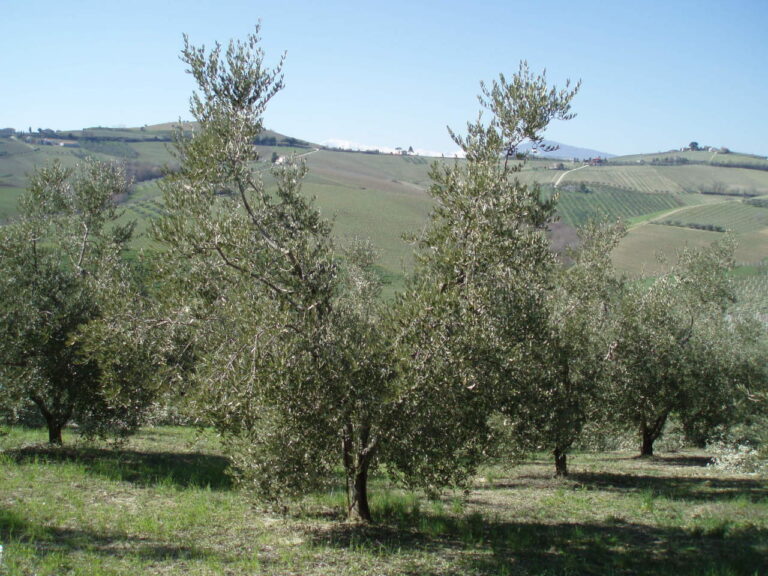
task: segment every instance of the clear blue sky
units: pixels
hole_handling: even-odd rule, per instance
[[[768,156],[768,0],[550,1],[373,1],[226,0],[187,2],[172,0],[117,2],[82,0],[0,0],[0,71],[0,127],[74,129],[92,126],[136,126],[189,118],[188,101],[193,85],[178,57],[185,31],[195,45],[245,36],[261,18],[263,45],[271,64],[286,50],[286,89],[274,99],[264,118],[270,129],[315,142],[342,140],[366,145],[452,152],[455,148],[447,135],[446,124],[459,129],[476,116],[479,82],[517,71],[519,61],[526,58],[534,71],[546,68],[550,81],[559,85],[567,78],[583,80],[583,86],[573,105],[578,118],[551,126],[547,138],[617,154],[659,151],[678,147],[692,141]]]

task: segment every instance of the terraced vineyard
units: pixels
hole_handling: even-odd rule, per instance
[[[671,218],[654,220],[653,223],[675,226],[716,231],[720,232],[731,231],[738,234],[744,234],[754,232],[768,227],[768,207],[762,207],[739,201],[727,201],[716,204],[691,207],[675,213]]]
[[[593,187],[587,193],[567,190],[561,191],[558,206],[558,211],[563,221],[573,226],[578,226],[585,223],[589,218],[604,217],[610,220],[621,219],[627,220],[646,214],[672,210],[684,205],[680,198],[671,194],[642,194],[622,189],[599,187]]]
[[[560,181],[560,187],[568,185],[578,185],[582,183],[588,186],[603,186],[645,193],[681,193],[687,191],[674,180],[670,178],[661,170],[651,166],[590,166],[572,172],[566,175],[564,179]]]
[[[768,194],[768,171],[743,168],[725,168],[714,166],[698,165],[690,166],[673,166],[651,167],[655,170],[664,174],[684,190],[690,192],[699,192],[721,194],[738,194],[755,195]]]
[[[759,195],[768,194],[768,171],[743,168],[725,168],[707,165],[659,166],[647,165],[611,165],[589,166],[567,173],[559,184],[560,188],[584,184],[588,186],[604,186],[647,193],[705,193],[743,195]]]

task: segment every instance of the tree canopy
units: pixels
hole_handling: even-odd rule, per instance
[[[89,435],[124,435],[136,428],[142,421],[143,410],[151,399],[151,389],[145,386],[140,357],[129,354],[105,360],[105,356],[93,353],[94,336],[104,319],[106,309],[117,304],[113,297],[131,297],[134,276],[122,255],[133,230],[133,223],[119,224],[114,198],[126,192],[127,182],[120,166],[89,160],[73,171],[57,163],[34,172],[29,189],[21,199],[19,219],[0,229],[0,365],[3,377],[3,403],[8,411],[32,402],[48,425],[50,443],[61,444],[63,427],[73,419],[78,423],[80,432]],[[107,341],[98,344],[101,350],[108,346]]]

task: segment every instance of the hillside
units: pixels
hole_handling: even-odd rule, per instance
[[[521,181],[539,183],[547,194],[558,193],[561,231],[599,215],[612,219],[622,218],[632,227],[614,256],[618,266],[630,274],[659,271],[657,253],[661,250],[673,258],[675,250],[685,245],[702,245],[719,239],[726,230],[733,231],[740,243],[736,260],[755,266],[768,259],[768,160],[757,156],[706,151],[671,152],[607,158],[588,163],[534,157],[520,174]],[[293,153],[303,156],[310,170],[303,189],[316,198],[323,215],[334,220],[336,234],[342,242],[353,236],[369,237],[381,251],[381,273],[390,283],[390,292],[400,285],[404,273],[411,265],[410,247],[401,239],[404,233],[417,233],[425,223],[431,204],[427,194],[430,165],[434,162],[458,162],[424,157],[317,149],[305,141],[266,131],[259,143],[267,183],[269,162],[273,154],[282,156]],[[126,218],[137,218],[140,232],[144,231],[149,220],[163,211],[157,183],[163,165],[174,162],[168,146],[172,138],[171,124],[129,129],[92,128],[68,132],[43,131],[33,135],[0,134],[0,218],[6,219],[15,213],[16,202],[33,168],[56,159],[70,166],[86,155],[124,162],[136,183],[132,194],[125,200]],[[148,247],[148,238],[139,236],[135,248]]]

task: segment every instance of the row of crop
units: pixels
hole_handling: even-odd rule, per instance
[[[577,173],[574,173],[574,180],[577,180],[576,184],[584,183],[587,187],[606,187],[631,192],[647,194],[673,194],[683,190],[673,182],[665,182],[655,178],[623,177],[615,177],[616,174],[606,173],[606,178],[602,180],[586,179],[576,179]]]
[[[768,227],[768,209],[741,202],[725,202],[716,204],[691,207],[677,214],[674,222],[666,221],[656,223],[686,227],[695,229],[720,231],[731,230],[737,233],[749,233]]]
[[[164,215],[165,211],[163,207],[155,200],[149,199],[151,200],[144,200],[130,203],[126,205],[126,208],[146,218],[155,218]]]
[[[562,192],[558,205],[558,212],[563,220],[572,225],[579,225],[596,216],[601,216],[611,219],[625,219],[679,207],[681,202],[674,196],[667,194],[646,194],[614,188],[601,188],[595,187],[589,194],[574,192]]]

